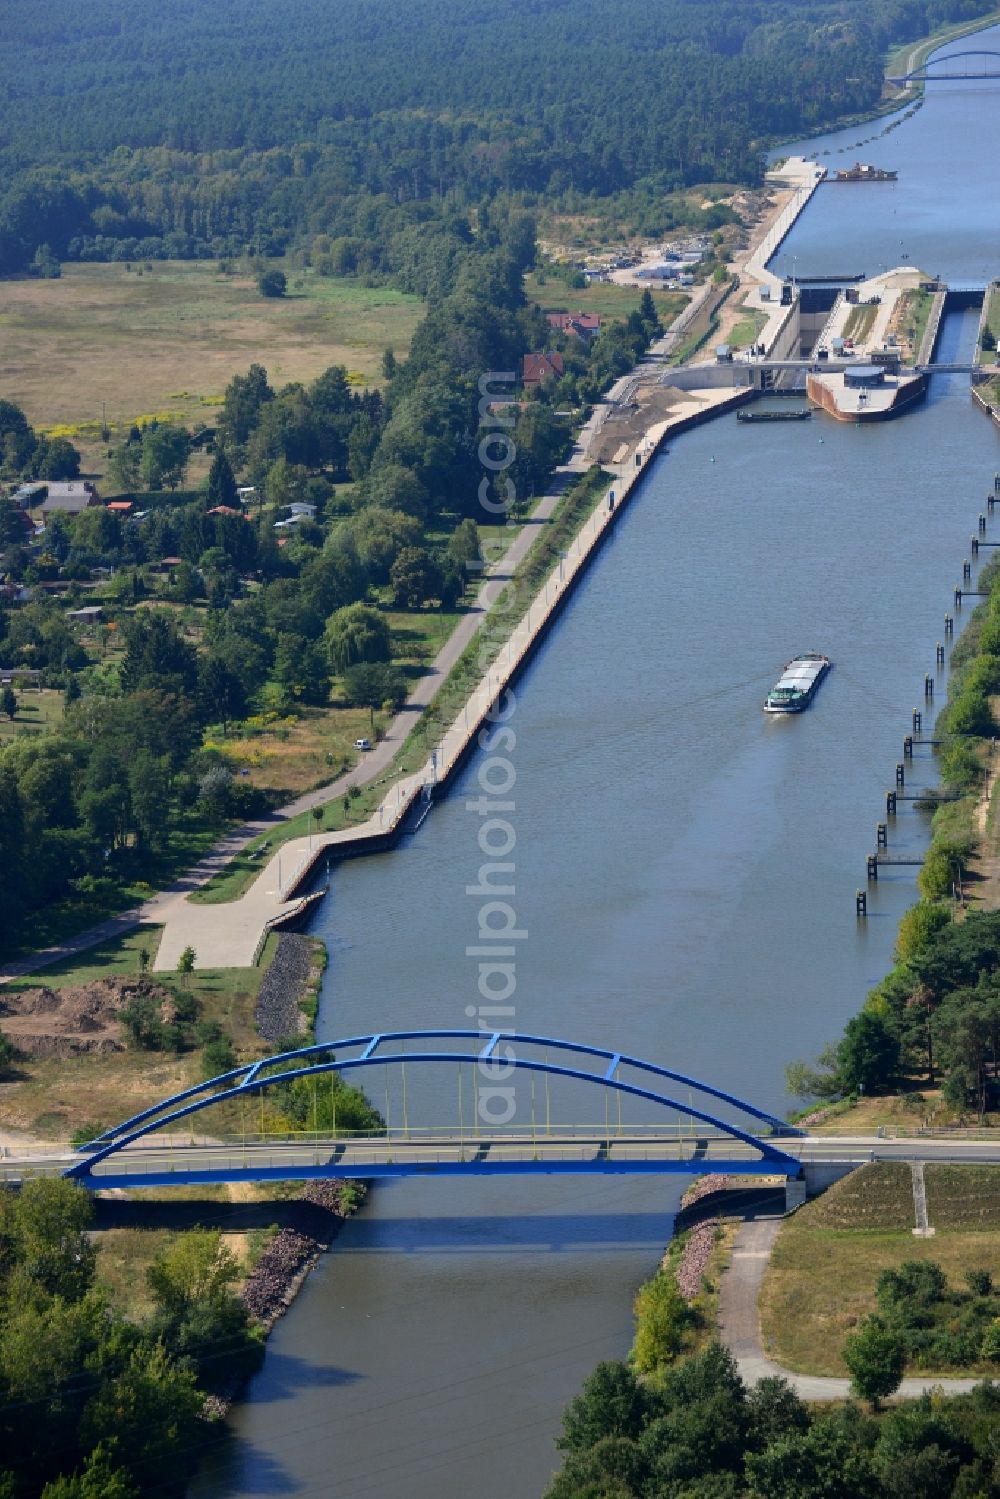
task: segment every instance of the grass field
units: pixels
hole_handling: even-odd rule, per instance
[[[342,772],[363,761],[364,752],[355,749],[355,740],[372,735],[372,722],[369,709],[339,706],[335,703],[328,707],[302,707],[295,715],[229,738],[213,740],[214,746],[223,752],[235,771],[246,770],[249,784],[287,800],[337,778]],[[427,609],[386,613],[393,635],[393,663],[411,683],[424,674],[461,617],[457,612]],[[376,724],[386,717],[377,712]],[[337,683],[332,696],[337,699]]]
[[[78,1127],[113,1124],[196,1082],[200,1072],[195,1053],[181,1054],[129,1051],[99,1055],[89,1054],[18,1062],[12,1081],[0,1083],[0,1126],[27,1132],[33,1139],[66,1141]]]
[[[953,1229],[997,1229],[1000,1225],[1000,1168],[993,1166],[962,1166],[940,1163],[925,1166],[925,1177],[929,1222],[933,1225]]]
[[[537,272],[526,277],[525,288],[528,299],[538,303],[544,312],[592,312],[607,318],[625,320],[632,311],[638,310],[643,293],[641,288],[627,287],[600,282],[578,289],[569,287],[564,281],[553,276],[543,276],[542,280]],[[652,296],[664,326],[673,321],[690,299],[685,293],[652,290]]]
[[[891,324],[905,346],[903,352],[904,360],[915,360],[920,350],[920,345],[927,327],[934,299],[933,293],[912,288],[901,293]]]
[[[732,350],[741,350],[755,342],[768,320],[768,315],[752,308],[740,308],[741,317],[724,337]]]
[[[844,1340],[862,1318],[875,1310],[875,1284],[880,1272],[909,1260],[931,1260],[941,1265],[951,1286],[961,1286],[965,1270],[984,1267],[1000,1280],[1000,1167],[928,1166],[925,1173],[929,1220],[936,1232],[932,1239],[913,1238],[914,1215],[910,1169],[907,1165],[883,1163],[862,1168],[804,1207],[782,1226],[765,1279],[759,1308],[765,1350],[782,1365],[796,1372],[844,1376],[847,1372],[840,1355]],[[995,1373],[995,1366],[935,1371],[938,1375]]]
[[[388,288],[369,289],[351,280],[318,277],[310,272],[291,273],[287,298],[261,298],[251,274],[222,274],[214,262],[159,262],[129,271],[124,264],[66,265],[58,280],[0,280],[0,334],[5,350],[2,396],[19,404],[37,428],[68,427],[90,466],[104,452],[98,436],[103,412],[112,428],[127,425],[141,415],[166,414],[192,425],[211,419],[228,379],[257,362],[266,366],[273,384],[312,379],[332,364],[342,364],[368,382],[380,381],[381,356],[387,346],[404,355],[424,305],[419,299]]]
[[[0,745],[21,733],[37,734],[47,732],[57,727],[62,722],[64,707],[63,695],[59,690],[29,688],[15,689],[18,700],[18,708],[13,720],[0,715]]]
[[[867,339],[878,312],[878,308],[873,305],[856,305],[850,313],[844,326],[843,336],[856,342],[862,342]]]
[[[987,308],[984,326],[992,333],[996,343],[1000,345],[1000,282],[993,282],[986,288]],[[995,350],[989,352],[983,363],[989,363],[996,362],[998,356]]]
[[[887,1095],[864,1096],[853,1102],[845,1100],[833,1106],[821,1121],[809,1128],[814,1134],[859,1135],[871,1134],[881,1127],[911,1131],[924,1125],[938,1114],[937,1122],[947,1122],[946,1112],[940,1104],[940,1091],[914,1087],[911,1091]]]

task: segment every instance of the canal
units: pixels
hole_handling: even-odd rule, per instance
[[[727,416],[677,440],[661,458],[516,692],[513,809],[516,906],[522,927],[514,1002],[519,1028],[628,1050],[710,1079],[776,1111],[786,1107],[783,1066],[832,1040],[889,964],[898,919],[915,895],[911,871],[879,879],[866,925],[855,924],[852,900],[934,646],[999,454],[996,430],[970,402],[967,377],[934,377],[927,404],[893,423],[855,427],[824,420],[748,427]],[[683,1182],[589,1179],[386,1183],[345,1231],[269,1341],[266,1364],[193,1492],[203,1495],[319,1494],[381,1499],[540,1494],[557,1460],[553,1445],[561,1410],[599,1358],[623,1356],[630,1340],[632,1292],[657,1263]],[[397,852],[342,867],[313,928],[331,949],[319,1023],[323,1038],[402,1026],[464,1026],[478,1002],[475,943],[479,864],[476,760],[451,795]],[[1000,226],[983,184],[1000,91],[939,85],[915,117],[859,155],[901,169],[899,187],[823,188],[785,248],[820,272],[876,268],[902,236],[915,264],[927,245],[938,250],[927,270],[981,280]],[[836,664],[809,714],[786,722],[765,719],[760,702],[786,658],[805,649],[826,652]],[[947,318],[940,358],[970,356],[976,315]],[[894,850],[925,845],[920,814],[902,810],[891,836]],[[911,142],[932,126],[951,143],[927,160]],[[838,192],[837,216],[813,243],[810,219]],[[961,213],[953,199],[955,156],[967,161]]]

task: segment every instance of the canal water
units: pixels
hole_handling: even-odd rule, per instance
[[[926,404],[895,422],[857,427],[826,420],[748,427],[727,416],[678,439],[657,463],[516,692],[513,806],[516,907],[522,928],[514,1002],[519,1029],[623,1049],[706,1078],[775,1111],[786,1107],[783,1066],[831,1041],[889,965],[898,917],[915,896],[911,871],[880,877],[866,925],[855,923],[853,899],[922,685],[1000,449],[996,431],[970,401],[967,377],[934,377]],[[194,1490],[197,1495],[343,1495],[347,1499],[430,1499],[474,1493],[484,1499],[541,1494],[558,1459],[553,1444],[562,1408],[598,1360],[627,1352],[633,1291],[657,1264],[683,1181],[543,1178],[381,1184],[272,1335],[265,1365]],[[480,814],[472,807],[481,762],[473,759],[451,795],[397,852],[341,867],[313,927],[331,949],[319,1022],[322,1038],[410,1026],[465,1026],[479,998],[469,945],[476,941]],[[913,133],[935,123],[959,154],[995,127],[997,98],[942,88],[870,158],[896,166]],[[789,656],[818,649],[836,662],[810,713],[784,722],[764,718],[761,700]],[[870,267],[873,229],[874,188],[844,188],[822,271]],[[987,264],[996,234],[979,241],[988,170],[968,183],[969,232],[955,213],[936,229],[935,272]],[[970,356],[977,317],[964,313],[945,320],[941,359]],[[890,836],[893,850],[922,849],[927,834],[918,812],[903,809]],[[928,201],[954,184],[947,153],[926,164]],[[454,1111],[412,1083],[411,1109]]]
[[[811,154],[832,173],[860,161],[899,172],[896,183],[823,183],[779,250],[770,267],[781,275],[820,276],[863,273],[870,275],[899,264],[911,264],[954,285],[979,285],[1000,274],[1000,196],[994,190],[996,167],[994,136],[1000,108],[1000,80],[958,81],[928,82],[923,106],[901,124],[899,116],[785,146],[772,155]],[[969,49],[992,49],[1000,54],[1000,25],[951,43],[935,53],[935,62]]]

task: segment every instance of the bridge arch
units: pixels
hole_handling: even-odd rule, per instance
[[[101,1185],[102,1175],[93,1169],[130,1146],[222,1103],[259,1095],[269,1088],[328,1073],[364,1076],[367,1069],[445,1064],[457,1067],[502,1065],[516,1071],[570,1079],[659,1106],[733,1142],[734,1146],[753,1148],[775,1172],[797,1174],[800,1163],[773,1142],[778,1138],[802,1133],[781,1120],[730,1093],[669,1068],[619,1052],[560,1039],[513,1032],[484,1034],[482,1030],[445,1029],[378,1032],[311,1045],[245,1064],[175,1094],[106,1131],[77,1149],[80,1158],[65,1174],[90,1184]],[[687,1103],[673,1096],[676,1086],[690,1091]],[[736,1118],[719,1117],[720,1104]]]
[[[905,83],[919,79],[952,78],[963,78],[1000,77],[1000,51],[987,49],[967,49],[930,59],[906,74],[894,77],[891,81],[898,83]],[[971,71],[966,68],[959,72],[950,72],[944,71],[960,60],[971,58],[992,59],[992,72],[985,71],[990,64],[983,64],[983,71]]]

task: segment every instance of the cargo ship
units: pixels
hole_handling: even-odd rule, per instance
[[[830,659],[820,654],[810,653],[796,658],[786,664],[781,677],[769,693],[764,704],[764,711],[771,713],[794,713],[803,711],[811,702],[819,685],[831,667]]]
[[[837,170],[833,180],[837,182],[877,182],[896,181],[898,175],[896,171],[878,168],[870,164],[856,162],[852,168]]]

